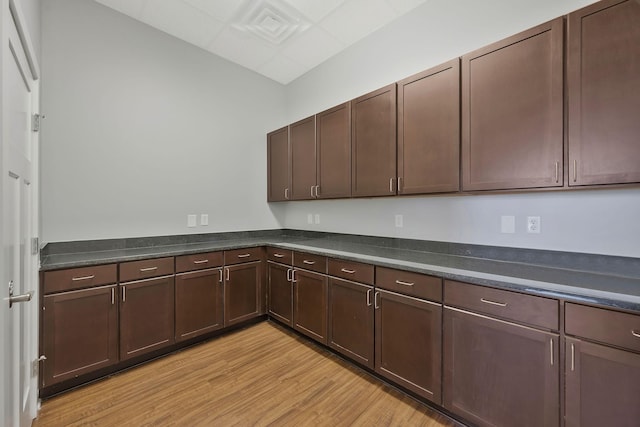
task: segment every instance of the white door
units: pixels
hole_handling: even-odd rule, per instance
[[[2,191],[2,233],[0,239],[2,244],[1,279],[0,290],[3,295],[0,312],[2,324],[1,341],[3,348],[0,356],[2,383],[1,395],[3,412],[0,424],[9,427],[28,427],[36,415],[37,383],[32,363],[37,357],[37,254],[31,254],[31,239],[37,229],[37,182],[37,136],[32,130],[32,115],[38,103],[38,90],[33,58],[29,57],[30,43],[27,35],[19,32],[21,17],[14,0],[4,0],[2,4],[2,99],[1,121],[2,129],[2,165],[0,178]]]

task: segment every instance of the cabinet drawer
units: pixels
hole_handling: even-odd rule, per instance
[[[117,283],[117,264],[103,265],[79,268],[51,271],[44,272],[44,293],[47,294],[84,288]]]
[[[327,259],[325,256],[298,252],[293,252],[293,265],[300,268],[318,272],[322,273],[326,273],[326,269]]]
[[[579,305],[568,302],[565,306],[565,332],[568,334],[636,351],[640,351],[640,315],[625,313],[604,309]]]
[[[558,330],[559,304],[557,300],[475,285],[445,280],[444,299],[445,304],[495,316],[501,318],[552,330]]]
[[[333,259],[328,259],[328,274],[334,276],[357,282],[373,285],[374,281],[374,266],[357,262]]]
[[[271,247],[267,247],[267,258],[268,260],[284,264],[291,265],[293,256],[291,250],[288,250]]]
[[[213,252],[180,256],[176,257],[176,272],[179,273],[184,272],[204,269],[221,266],[223,265],[223,252],[219,251],[217,252]]]
[[[441,302],[442,300],[442,279],[437,277],[399,270],[380,267],[376,267],[376,287],[405,294],[416,297]]]
[[[165,258],[161,258],[138,261],[125,262],[120,264],[120,282],[124,282],[172,274],[174,273],[174,257],[167,257]]]
[[[262,258],[262,247],[254,247],[248,248],[224,251],[224,264],[229,265],[247,262],[256,261],[260,261]]]

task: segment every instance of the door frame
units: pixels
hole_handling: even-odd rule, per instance
[[[0,130],[0,152],[1,154],[7,137],[4,123],[8,120],[5,102],[4,84],[7,67],[5,60],[8,48],[9,26],[14,22],[28,65],[30,76],[33,81],[31,99],[32,114],[38,113],[40,105],[40,69],[19,0],[0,0],[0,100]],[[29,365],[38,358],[39,346],[39,317],[40,299],[38,282],[39,274],[39,247],[35,254],[30,250],[30,270],[27,274],[27,278],[30,282],[28,286],[35,291],[31,308],[28,313],[31,325],[28,361]],[[30,228],[29,245],[33,242],[32,238],[39,236],[40,217],[39,212],[39,134],[31,131],[30,138],[32,159],[31,164],[31,180],[32,190],[30,203],[32,212]],[[7,376],[11,374],[13,367],[8,365],[12,359],[5,348],[0,353],[0,423],[13,411],[11,395],[12,391]],[[29,399],[30,415],[32,419],[37,416],[38,404],[38,375],[33,375],[30,381],[30,392]],[[6,325],[10,315],[7,302],[8,290],[5,283],[0,283],[0,290],[2,309],[0,313],[2,324]],[[4,155],[0,155],[0,191],[4,188],[5,170]],[[0,327],[0,343],[5,344],[10,337],[4,327]],[[4,248],[7,243],[7,236],[4,235],[3,226],[0,226],[0,248]],[[0,256],[0,278],[4,278],[6,266],[4,257]],[[0,225],[4,224],[5,212],[4,207],[0,209]],[[20,404],[19,398],[14,402]]]

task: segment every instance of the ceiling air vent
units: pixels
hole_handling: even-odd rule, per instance
[[[309,28],[311,24],[302,17],[298,11],[280,1],[274,0],[255,0],[249,2],[246,7],[232,26],[240,31],[250,32],[275,45],[279,45],[293,35],[298,34]]]

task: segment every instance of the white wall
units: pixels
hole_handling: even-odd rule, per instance
[[[47,116],[42,133],[42,241],[63,241],[276,228],[280,227],[266,205],[266,132],[286,123],[284,91],[281,85],[88,0],[58,0],[42,2],[42,110]],[[190,214],[209,213],[209,227],[186,228],[186,218]]]
[[[466,196],[390,198],[303,202],[270,205],[273,213],[284,227],[292,228],[494,245],[608,254],[640,257],[640,251],[640,189]],[[305,117],[486,45],[594,2],[590,0],[484,0],[430,0],[423,5],[319,66],[286,87],[289,123]],[[516,216],[516,234],[500,234],[501,215]],[[525,233],[526,216],[541,216],[541,235]],[[309,225],[306,218],[309,213],[320,214],[320,224]],[[404,215],[404,228],[396,228],[393,221],[396,214]]]

